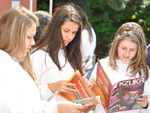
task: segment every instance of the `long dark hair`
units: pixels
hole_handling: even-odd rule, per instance
[[[91,30],[92,26],[89,21],[88,18],[83,10],[79,5],[75,5],[75,8],[79,14],[82,20],[83,27],[82,28],[87,30],[89,34],[89,39],[91,43],[93,40],[92,31]]]
[[[73,40],[65,47],[63,42],[63,48],[65,52],[65,62],[67,62],[67,59],[75,71],[78,70],[80,71],[83,76],[82,61],[82,57],[80,49],[81,41],[81,19],[79,15],[72,4],[68,4],[61,7],[53,16],[47,28],[39,40],[36,44],[33,49],[36,49],[32,52],[34,52],[44,47],[45,46],[47,46],[47,48],[45,51],[49,53],[49,55],[53,61],[57,66],[59,69],[60,71],[61,69],[60,64],[58,58],[58,52],[60,48],[61,44],[63,41],[61,33],[61,27],[65,22],[69,21],[74,22],[79,25],[78,31],[77,32]]]

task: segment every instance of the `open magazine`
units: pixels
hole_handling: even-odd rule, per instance
[[[93,84],[89,88],[86,84],[81,75],[79,71],[76,71],[73,75],[69,80],[68,82],[77,84],[76,85],[76,87],[72,87],[77,89],[77,92],[70,93],[64,92],[58,92],[58,95],[64,98],[69,101],[76,102],[83,102],[88,103],[88,106],[83,111],[87,113],[88,112],[93,109],[96,105],[97,104],[101,103],[107,113],[129,110],[134,109],[141,109],[141,106],[135,103],[135,99],[138,98],[143,98],[139,95],[142,94],[143,94],[144,88],[145,78],[144,76],[137,78],[120,81],[112,85],[108,77],[103,69],[99,60],[98,59],[97,66],[97,81],[98,85]],[[97,96],[100,96],[100,99],[94,98]],[[94,101],[90,99],[92,99],[97,99]]]
[[[96,95],[93,95],[87,86],[82,77],[79,71],[76,71],[73,75],[69,80],[68,82],[73,83],[77,84],[76,85],[76,87],[72,87],[77,89],[77,92],[70,93],[64,92],[58,92],[58,95],[64,98],[69,101],[71,101],[77,103],[77,102],[80,103],[84,101],[84,103],[81,103],[86,106],[86,109],[82,110],[83,111],[87,113],[88,112],[94,108],[96,104],[100,103],[100,96],[99,99],[94,96]]]
[[[135,98],[143,98],[139,95],[143,93],[144,89],[145,78],[144,76],[142,77],[126,80],[120,81],[113,85],[111,83],[108,77],[104,71],[99,60],[98,59],[97,66],[97,78],[98,85],[94,85],[94,84],[90,86],[90,89],[93,94],[97,96],[98,95],[100,95],[101,99],[101,103],[104,108],[106,112],[107,113],[115,112],[119,111],[123,110],[122,111],[134,109],[141,109],[141,106],[135,103]]]

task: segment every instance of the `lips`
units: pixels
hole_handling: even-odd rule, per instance
[[[30,51],[30,48],[27,48],[27,52]]]
[[[67,44],[70,42],[68,41],[63,41]]]
[[[128,57],[122,56],[126,59],[130,58]]]

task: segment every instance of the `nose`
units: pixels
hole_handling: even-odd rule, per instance
[[[74,34],[73,33],[69,33],[68,38],[70,42],[74,37]]]
[[[30,43],[30,47],[31,46],[35,45],[35,42],[33,37]]]
[[[130,52],[128,49],[125,54],[127,58],[129,56]]]

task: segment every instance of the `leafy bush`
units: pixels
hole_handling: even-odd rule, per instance
[[[86,13],[96,33],[97,39],[97,43],[96,54],[101,58],[107,55],[108,51],[108,45],[113,39],[116,32],[121,25],[126,22],[135,22],[139,23],[142,27],[144,31],[147,38],[149,39],[150,37],[150,5],[144,6],[143,4],[143,0],[129,0],[129,1],[124,8],[117,10],[111,2],[112,0],[71,0],[60,0],[55,0],[54,3],[54,4],[59,3],[63,4],[68,2],[68,1],[72,2],[81,6]],[[39,9],[45,4],[44,11],[46,8],[48,3],[47,3],[42,3],[38,4],[38,9]],[[39,2],[42,0],[38,0]],[[119,6],[118,4],[117,8]],[[126,0],[121,0],[124,1]]]

